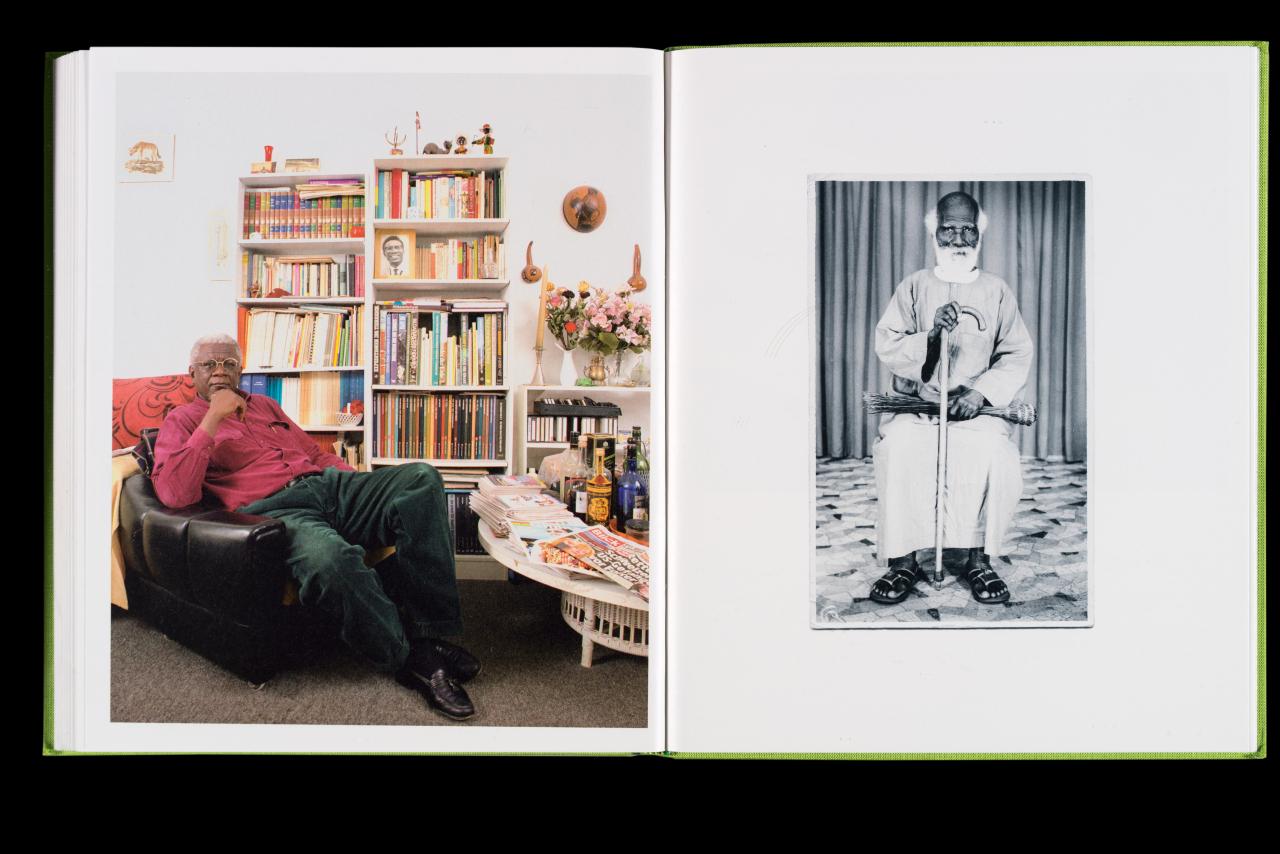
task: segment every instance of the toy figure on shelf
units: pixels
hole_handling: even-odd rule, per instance
[[[490,134],[491,128],[490,123],[485,123],[482,127],[482,135],[476,139],[472,140],[472,144],[483,144],[483,153],[487,155],[493,154],[493,147],[495,140]]]
[[[398,147],[407,139],[407,136],[402,136],[398,134],[398,125],[390,135],[384,134],[384,140],[391,146],[390,155],[395,156],[403,155],[404,151]]]
[[[419,111],[415,111],[415,143],[414,150],[418,150],[418,141],[419,143],[418,135],[421,128],[421,124]]]
[[[422,152],[425,155],[433,155],[448,154],[453,144],[451,140],[445,140],[442,147],[430,141],[423,149]]]
[[[467,140],[464,135],[460,135],[456,138],[456,142],[454,152],[456,154],[462,155],[467,153]]]
[[[276,164],[272,159],[273,146],[267,144],[264,148],[264,161],[254,162],[251,165],[251,174],[275,173]]]

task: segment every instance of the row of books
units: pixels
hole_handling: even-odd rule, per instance
[[[240,306],[238,314],[238,333],[245,369],[358,366],[362,363],[361,325],[365,306],[341,306],[303,305],[289,308],[251,308]]]
[[[469,219],[501,217],[502,171],[444,170],[412,173],[404,169],[379,170],[374,190],[375,219]]]
[[[364,297],[365,257],[362,253],[333,256],[283,256],[267,255],[249,250],[242,253],[241,277],[243,285],[242,295],[246,297],[266,297],[279,290],[287,291],[291,297]]]
[[[337,239],[353,237],[353,227],[364,225],[364,209],[363,184],[359,184],[360,195],[305,198],[294,187],[250,188],[244,191],[242,237],[248,239],[256,235],[264,239]]]
[[[449,280],[472,279],[503,279],[506,274],[504,245],[502,239],[494,235],[472,238],[455,238],[444,240],[434,240],[427,236],[418,236],[415,242],[415,251],[406,272],[408,278]]]
[[[526,440],[537,442],[568,442],[570,433],[586,434],[595,433],[617,434],[620,420],[615,417],[555,416],[529,416],[526,432]]]
[[[470,506],[470,492],[466,490],[445,490],[451,540],[455,554],[482,555],[486,552],[479,541],[478,518]]]
[[[358,372],[341,373],[308,373],[297,376],[288,376],[247,373],[241,375],[239,388],[246,393],[273,398],[289,418],[299,424],[309,426],[337,426],[337,414],[350,401],[363,401],[363,375]]]
[[[481,311],[436,310],[432,310],[400,304],[380,302],[374,305],[374,384],[441,386],[455,385],[481,387],[502,385],[503,380],[505,312],[499,308]]]
[[[445,394],[434,393],[418,394],[394,392],[376,392],[373,397],[373,422],[375,426],[373,456],[403,459],[487,460],[504,458],[505,453],[506,395],[469,393]]]

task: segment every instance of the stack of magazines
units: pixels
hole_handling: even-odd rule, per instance
[[[527,494],[536,495],[548,487],[538,476],[529,474],[513,475],[489,475],[478,480],[478,488],[481,494],[487,496]]]
[[[551,496],[539,494],[487,495],[480,491],[470,492],[471,508],[487,523],[497,536],[506,537],[511,532],[511,522],[548,522],[577,521],[573,515],[562,502]]]

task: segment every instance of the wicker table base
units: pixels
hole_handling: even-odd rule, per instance
[[[561,611],[564,621],[576,632],[582,636],[582,651],[581,666],[591,667],[595,644],[624,653],[647,657],[649,639],[648,612],[596,600],[562,590]]]
[[[569,577],[508,548],[504,541],[496,537],[484,521],[478,523],[479,540],[486,552],[505,567],[526,577],[561,591],[561,613],[565,623],[582,637],[582,667],[591,667],[595,645],[647,658],[649,647],[649,603],[643,598],[607,580],[582,577]]]

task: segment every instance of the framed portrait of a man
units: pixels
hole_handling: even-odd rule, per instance
[[[416,235],[411,231],[383,231],[379,230],[376,237],[377,253],[377,269],[375,275],[379,278],[414,278],[414,259]]]

